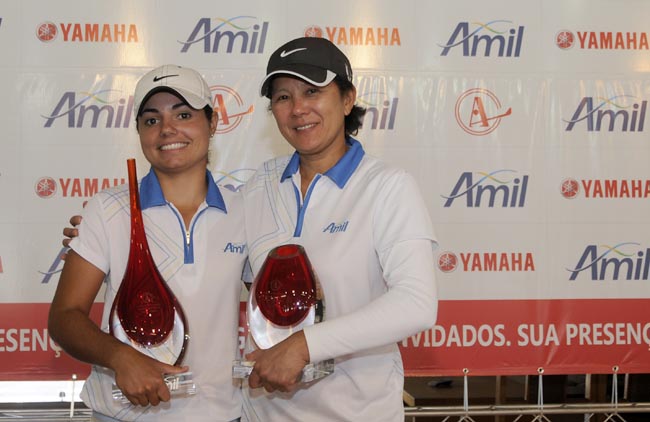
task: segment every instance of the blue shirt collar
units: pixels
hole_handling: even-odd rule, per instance
[[[329,178],[341,189],[343,188],[360,163],[365,153],[361,144],[353,138],[349,137],[345,141],[349,147],[343,157],[331,168],[324,174]],[[296,173],[299,169],[299,155],[296,150],[291,158],[281,177],[282,182]]]
[[[158,206],[163,206],[168,203],[164,197],[158,178],[152,168],[151,168],[148,174],[141,180],[139,196],[142,209]],[[227,213],[225,203],[218,187],[214,181],[211,172],[206,169],[207,190],[206,201],[208,206],[217,208]]]

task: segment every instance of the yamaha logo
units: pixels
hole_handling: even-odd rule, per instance
[[[438,267],[441,271],[445,273],[449,273],[455,271],[458,265],[458,259],[456,255],[452,252],[447,251],[441,254],[438,259]]]
[[[307,37],[322,38],[324,33],[322,29],[318,26],[313,25],[308,27],[307,27],[304,32],[304,36]]]
[[[562,30],[556,34],[555,41],[558,48],[565,50],[572,48],[574,44],[575,39],[574,34],[570,31],[566,30]]]
[[[42,177],[36,182],[35,189],[36,193],[40,198],[47,199],[51,198],[56,193],[57,187],[56,181],[50,177]]]
[[[43,42],[49,42],[53,40],[57,37],[57,32],[58,32],[57,28],[55,24],[51,22],[44,22],[37,26],[36,35],[39,40]]]
[[[569,199],[574,199],[579,194],[580,190],[580,186],[578,182],[574,179],[569,178],[562,181],[561,186],[561,193],[564,198]]]

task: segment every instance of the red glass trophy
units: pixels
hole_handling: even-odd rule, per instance
[[[251,288],[247,305],[247,319],[250,338],[253,348],[267,349],[287,338],[293,333],[301,330],[305,327],[322,321],[324,308],[323,303],[310,263],[303,247],[294,243],[273,248],[269,253]],[[324,361],[308,364],[303,369],[301,381],[309,382],[331,374],[334,369],[334,359],[329,359]],[[233,362],[233,378],[245,378],[249,376],[256,362],[237,360]]]
[[[135,159],[127,159],[128,170],[131,220],[130,248],[128,260],[124,276],[112,305],[109,318],[109,330],[112,335],[146,355],[165,363],[173,365],[180,365],[186,352],[189,339],[188,327],[182,307],[160,274],[151,255],[145,232],[139,198]],[[194,394],[196,390],[191,373],[168,375],[164,378],[173,396]],[[113,399],[128,403],[127,399],[115,384],[113,390]]]

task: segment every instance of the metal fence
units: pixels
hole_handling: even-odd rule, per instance
[[[650,413],[650,403],[628,403],[615,405],[611,404],[554,404],[541,407],[537,405],[492,405],[463,407],[465,406],[449,407],[405,407],[405,422],[412,422],[424,417],[438,417],[445,421],[472,422],[472,417],[483,416],[516,416],[515,421],[535,421],[551,422],[553,415],[583,414],[585,422],[595,420],[595,415],[603,415],[606,422],[626,422],[624,415],[628,413]]]

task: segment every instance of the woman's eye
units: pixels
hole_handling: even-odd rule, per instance
[[[307,94],[311,95],[315,94],[319,92],[318,88],[310,88],[307,90]]]
[[[278,96],[274,97],[273,102],[277,102],[286,100],[289,97],[286,95],[276,95]]]
[[[157,121],[157,119],[155,118],[146,118],[144,122],[146,126],[150,126],[154,125]]]
[[[192,114],[189,112],[182,112],[178,114],[181,119],[188,119],[192,117]]]

